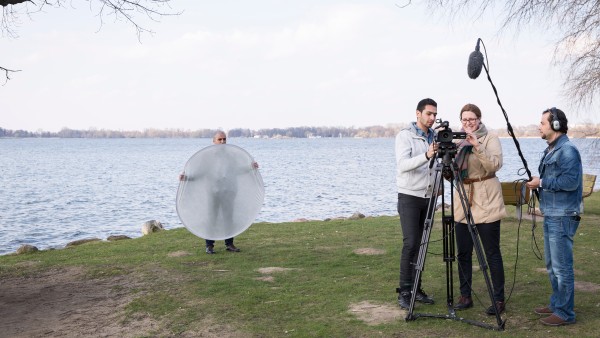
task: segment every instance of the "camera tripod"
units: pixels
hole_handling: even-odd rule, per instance
[[[503,321],[499,313],[495,311],[497,326],[456,316],[453,301],[453,275],[452,266],[455,259],[455,253],[454,218],[453,214],[454,206],[453,200],[454,188],[451,183],[451,210],[450,215],[446,216],[444,205],[444,177],[454,178],[466,220],[467,226],[473,242],[473,247],[478,259],[479,264],[482,271],[492,306],[495,306],[492,288],[487,265],[479,238],[478,232],[473,219],[462,179],[453,157],[456,152],[455,145],[451,141],[446,145],[443,141],[439,146],[438,152],[443,161],[435,163],[436,157],[432,158],[430,168],[436,163],[433,192],[429,202],[418,257],[415,268],[416,272],[415,281],[412,289],[409,309],[405,321],[415,320],[420,317],[428,317],[454,320],[489,329],[500,331],[504,330],[505,321]],[[448,314],[444,315],[439,314],[413,313],[419,282],[424,266],[435,213],[437,197],[440,192],[442,197],[442,224],[443,246],[443,259],[446,265],[446,285]]]

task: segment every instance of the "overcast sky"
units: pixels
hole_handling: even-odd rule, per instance
[[[63,128],[133,130],[175,128],[190,130],[209,128],[263,128],[307,126],[328,126],[357,127],[414,121],[417,101],[429,96],[438,102],[438,116],[457,126],[459,109],[466,103],[475,103],[483,110],[483,122],[493,128],[504,128],[506,123],[484,71],[477,80],[468,79],[466,70],[468,57],[481,37],[487,49],[490,74],[513,126],[537,125],[542,109],[553,106],[563,108],[572,122],[596,121],[583,114],[574,115],[561,95],[561,70],[551,65],[555,36],[530,29],[516,36],[511,33],[497,34],[499,23],[493,14],[477,20],[469,17],[452,22],[440,14],[433,14],[417,1],[404,8],[398,7],[409,1],[285,1],[269,0],[173,1],[174,11],[183,10],[182,15],[162,18],[160,22],[139,21],[154,35],[142,35],[140,43],[132,25],[108,19],[101,26],[95,10],[82,1],[75,0],[72,7],[56,9],[21,17],[17,38],[0,37],[0,66],[19,70],[0,90],[0,128],[57,131]]]

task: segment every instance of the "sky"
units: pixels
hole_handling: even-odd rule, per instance
[[[512,127],[538,124],[542,110],[554,106],[564,109],[571,123],[599,122],[588,114],[571,111],[568,100],[562,96],[561,69],[552,64],[552,55],[557,34],[527,29],[499,34],[499,15],[495,12],[480,18],[469,15],[454,21],[442,12],[433,13],[421,1],[294,1],[268,0],[172,1],[172,11],[182,14],[162,18],[157,22],[138,16],[140,24],[155,33],[138,35],[130,24],[107,17],[101,23],[96,8],[81,0],[75,0],[63,8],[46,8],[44,12],[21,15],[16,30],[18,37],[0,36],[0,67],[22,70],[0,88],[0,127],[7,129],[58,131],[63,128],[82,129],[141,130],[150,128],[187,130],[248,128],[253,129],[313,126],[359,127],[414,122],[417,102],[429,96],[438,102],[438,117],[458,126],[460,108],[467,103],[477,104],[482,110],[484,123],[491,128],[505,128],[507,122],[484,71],[475,81],[467,77],[468,57],[480,37],[483,41],[491,76]]]

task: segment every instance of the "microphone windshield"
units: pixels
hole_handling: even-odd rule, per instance
[[[479,48],[476,48],[476,50],[472,52],[469,56],[468,65],[467,69],[469,78],[474,79],[476,79],[480,74],[482,70],[484,59],[483,55],[479,50]]]

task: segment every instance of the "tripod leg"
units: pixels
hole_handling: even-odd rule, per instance
[[[454,316],[455,312],[453,302],[454,297],[453,294],[453,271],[452,264],[455,260],[454,223],[453,216],[445,216],[443,211],[442,214],[443,238],[443,258],[446,265],[446,284],[447,306],[450,316]]]
[[[424,229],[421,238],[421,244],[420,244],[418,257],[415,266],[416,273],[411,294],[411,298],[408,312],[406,318],[407,321],[416,319],[413,314],[414,306],[421,276],[424,267],[426,255],[433,223],[437,200],[437,192],[443,190],[442,165],[438,164],[435,170],[435,176],[432,196],[430,197],[427,209],[426,218],[424,224]]]

